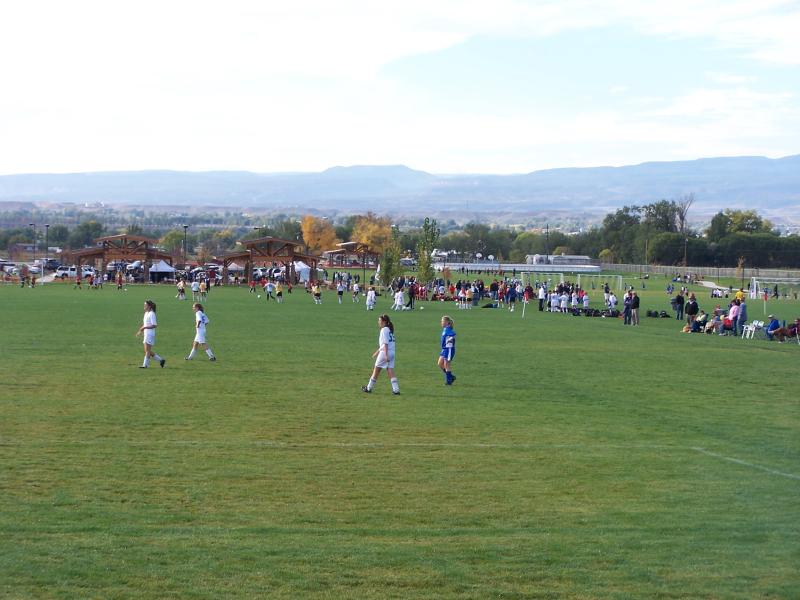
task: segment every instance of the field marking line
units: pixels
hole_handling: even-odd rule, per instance
[[[104,440],[62,440],[46,442],[41,445],[63,444],[68,445],[95,445],[111,443],[118,444],[122,442],[132,446],[174,445],[179,446],[249,446],[271,448],[405,448],[431,448],[496,449],[522,450],[573,449],[589,451],[596,450],[633,450],[637,449],[691,451],[774,475],[800,481],[800,475],[776,470],[743,460],[713,452],[701,447],[688,446],[648,444],[518,444],[484,443],[432,442],[285,442],[274,440],[256,440],[249,442],[233,442],[198,440],[167,440],[142,442],[133,440],[108,439]],[[0,447],[23,446],[27,444],[0,437]]]
[[[783,472],[735,458],[722,455],[705,449],[700,447],[691,447],[691,449],[699,453],[733,463],[763,471],[770,474],[792,479],[800,481],[800,475]]]

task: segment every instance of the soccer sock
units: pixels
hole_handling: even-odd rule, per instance
[[[441,369],[444,375],[445,380],[446,382],[449,381],[448,373],[446,369],[444,368]]]
[[[453,380],[453,376],[451,371],[446,371],[445,374],[446,379],[448,382],[452,382]]]
[[[213,352],[209,346],[206,350],[206,353],[209,358],[213,358],[214,356]]]
[[[392,389],[395,392],[399,392],[399,384],[397,378],[395,377],[390,380]]]
[[[143,362],[143,367],[148,367],[149,365],[150,360],[149,356],[145,356]]]
[[[156,361],[160,362],[162,359],[158,354],[154,354],[154,357],[153,357]]]
[[[196,350],[193,346],[188,356],[186,357],[190,360],[194,358],[196,354]]]
[[[367,389],[371,391],[373,388],[376,382],[377,381],[373,378],[370,378],[366,387],[367,387]]]

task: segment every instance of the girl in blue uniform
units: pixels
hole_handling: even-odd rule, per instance
[[[441,338],[441,351],[437,363],[444,373],[446,385],[452,385],[456,378],[451,371],[451,363],[455,355],[455,342],[456,334],[453,328],[454,323],[450,317],[445,315],[441,320],[442,331]]]

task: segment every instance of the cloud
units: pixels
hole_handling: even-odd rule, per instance
[[[686,158],[737,151],[772,155],[796,152],[800,129],[796,96],[758,89],[756,80],[732,73],[708,73],[707,85],[674,97],[633,98],[624,74],[604,86],[619,106],[607,111],[593,110],[590,102],[570,109],[538,107],[535,115],[491,106],[484,114],[461,110],[458,97],[444,110],[431,108],[423,89],[405,88],[389,78],[385,66],[409,56],[440,52],[474,38],[497,39],[556,36],[561,32],[620,27],[679,43],[686,38],[708,39],[734,55],[791,67],[800,63],[800,4],[779,0],[675,0],[669,4],[628,0],[589,1],[457,0],[320,1],[194,0],[111,2],[104,0],[28,0],[5,10],[0,25],[0,77],[5,87],[0,99],[0,163],[6,171],[156,168],[281,170],[321,169],[334,164],[402,162],[435,171],[527,171],[545,166],[616,164],[658,158]]]

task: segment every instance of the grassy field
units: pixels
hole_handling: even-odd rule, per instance
[[[214,289],[208,302],[209,340],[220,361],[184,361],[194,333],[191,303],[175,301],[173,288],[131,286],[127,292],[81,290],[54,284],[32,290],[0,286],[3,313],[0,388],[0,598],[800,598],[800,412],[797,382],[799,345],[680,333],[677,320],[642,318],[641,328],[624,327],[620,320],[492,310],[448,311],[455,319],[458,342],[455,385],[447,388],[435,366],[442,304],[395,314],[401,396],[392,396],[385,378],[371,395],[362,394],[377,343],[376,315],[326,292],[322,307],[298,291],[280,306],[257,299],[245,289]],[[141,341],[135,337],[146,296],[158,302],[158,350],[167,360],[166,368],[141,369]],[[644,293],[642,308],[670,309],[660,282]],[[786,320],[800,315],[799,303],[776,301],[767,308]],[[761,303],[752,303],[749,317],[761,318]],[[701,308],[713,306],[703,291]]]

